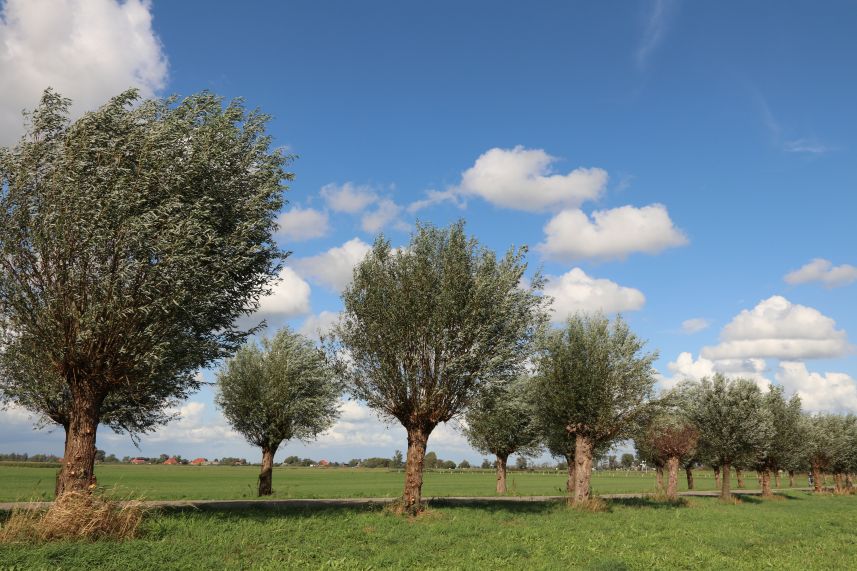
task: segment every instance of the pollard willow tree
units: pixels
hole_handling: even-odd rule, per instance
[[[771,418],[760,389],[752,380],[739,378],[731,381],[718,372],[711,378],[704,378],[697,382],[687,382],[680,385],[678,390],[684,393],[682,401],[688,404],[685,413],[699,431],[702,456],[721,468],[721,498],[727,500],[731,498],[731,482],[730,471],[732,466],[739,463],[753,465],[764,455],[766,443],[770,441],[773,430]]]
[[[785,400],[783,388],[778,386],[771,386],[768,393],[763,396],[765,406],[770,419],[770,432],[768,438],[763,444],[762,452],[757,457],[754,467],[760,475],[762,496],[771,498],[772,494],[771,478],[772,474],[778,474],[781,469],[786,469],[791,458],[798,454],[804,445],[802,441],[803,435],[801,428],[802,417],[800,397],[795,393],[789,400]]]
[[[27,132],[16,146],[0,150],[0,393],[3,398],[63,425],[66,432],[65,458],[57,479],[57,492],[86,489],[93,485],[96,431],[100,422],[144,432],[165,419],[162,407],[199,387],[194,371],[233,353],[249,333],[234,325],[239,317],[254,310],[278,271],[283,254],[272,239],[285,181],[292,177],[283,170],[291,158],[271,149],[264,114],[245,111],[240,100],[224,105],[220,97],[205,92],[182,100],[143,100],[131,89],[72,123],[68,117],[69,101],[48,90],[31,116]]]
[[[534,394],[540,426],[553,427],[552,433],[562,429],[575,440],[574,459],[574,487],[569,500],[576,505],[590,499],[591,475],[595,451],[632,435],[638,419],[651,409],[655,373],[652,364],[657,357],[654,353],[643,353],[644,342],[634,335],[621,316],[612,321],[600,314],[578,314],[569,318],[564,329],[550,332],[538,359],[534,387]]]
[[[283,442],[296,438],[305,442],[313,439],[330,427],[338,416],[338,399],[341,393],[341,386],[322,351],[305,337],[284,327],[272,339],[262,338],[260,346],[251,341],[240,348],[234,357],[227,361],[217,375],[218,389],[216,400],[229,424],[249,442],[262,449],[262,465],[259,479],[258,496],[272,495],[272,477],[274,456]]]
[[[497,493],[503,494],[507,492],[506,478],[508,457],[515,453],[526,456],[538,454],[540,436],[535,422],[533,406],[528,396],[528,378],[522,377],[483,395],[472,404],[466,415],[466,425],[464,432],[470,444],[480,453],[496,455]]]
[[[674,412],[664,412],[655,416],[647,422],[642,434],[636,441],[638,449],[642,455],[651,458],[659,470],[658,481],[659,486],[663,492],[662,472],[663,466],[667,468],[668,479],[665,492],[668,499],[677,499],[677,492],[678,470],[680,465],[695,454],[699,435],[698,431],[692,423],[682,415]]]
[[[544,321],[544,300],[537,292],[542,282],[538,276],[523,287],[526,248],[512,249],[502,259],[465,234],[463,221],[446,228],[418,224],[408,246],[394,251],[384,238],[379,236],[364,260],[355,269],[352,283],[342,294],[344,309],[330,347],[340,363],[354,397],[364,401],[384,419],[400,421],[407,433],[406,474],[401,509],[406,514],[420,511],[423,465],[428,439],[435,427],[463,413],[479,394],[520,375],[525,361],[531,354],[532,341]]]

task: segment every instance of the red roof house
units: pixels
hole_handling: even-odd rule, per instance
[[[144,464],[148,462],[145,459],[141,458],[134,458],[130,460],[131,465],[132,464],[138,465],[140,464]]]
[[[192,465],[202,465],[208,463],[208,460],[205,458],[196,458],[189,463]]]
[[[170,458],[164,461],[163,464],[166,465],[176,465],[180,462],[174,457],[170,457]]]

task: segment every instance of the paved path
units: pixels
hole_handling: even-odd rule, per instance
[[[238,510],[250,508],[277,508],[342,507],[381,506],[394,502],[398,498],[336,498],[330,499],[203,500],[156,500],[144,502],[146,506],[153,508],[201,508],[223,510]],[[430,503],[448,505],[509,504],[518,503],[540,503],[566,501],[567,496],[553,495],[546,496],[427,497],[423,499]],[[0,502],[0,511],[9,511],[13,509],[27,507],[48,508],[53,502]],[[640,499],[654,496],[646,493],[625,493],[621,494],[603,494],[597,497],[608,500],[615,499]],[[678,493],[682,497],[718,497],[719,491],[688,491]],[[761,490],[749,490],[739,489],[732,492],[736,495],[761,495]],[[811,491],[811,488],[782,488],[773,491]]]

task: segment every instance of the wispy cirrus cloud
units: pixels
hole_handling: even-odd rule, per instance
[[[653,0],[648,11],[642,36],[634,54],[637,67],[641,70],[645,68],[652,55],[663,41],[668,31],[678,4],[677,0]]]

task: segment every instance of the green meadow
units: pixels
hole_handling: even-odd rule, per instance
[[[413,519],[397,516],[382,508],[256,509],[237,511],[197,510],[167,511],[151,514],[144,522],[141,537],[136,540],[0,545],[0,569],[406,569],[581,569],[604,570],[643,569],[853,569],[857,556],[857,496],[834,496],[792,492],[769,501],[748,497],[737,504],[725,504],[714,498],[693,498],[680,506],[647,500],[617,500],[608,502],[606,511],[598,513],[576,511],[556,503],[490,504],[462,507],[431,506],[426,514]]]
[[[96,469],[99,486],[119,496],[129,496],[155,500],[186,499],[247,499],[256,497],[258,466],[202,466],[120,465],[100,464]],[[279,467],[274,470],[274,498],[326,498],[395,497],[401,494],[404,480],[404,472],[381,469],[339,468],[303,468]],[[0,466],[0,501],[52,500],[56,468],[13,466]],[[430,471],[425,474],[424,496],[495,496],[495,478],[493,472],[477,470]],[[510,495],[558,495],[564,493],[566,478],[564,473],[509,471]],[[594,494],[653,492],[655,488],[654,473],[626,472],[597,472],[593,478]],[[711,490],[715,489],[713,473],[699,469],[695,474],[696,490]],[[758,486],[754,473],[747,473],[745,487],[754,489]],[[683,471],[679,480],[682,490],[687,489]],[[798,486],[806,486],[805,476],[796,482]],[[733,475],[733,488],[737,486]]]

